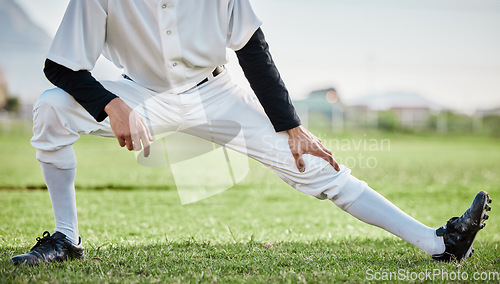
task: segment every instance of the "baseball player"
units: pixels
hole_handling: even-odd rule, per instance
[[[399,237],[427,253],[437,260],[449,261],[467,259],[472,253],[472,243],[477,233],[484,225],[491,200],[485,191],[478,193],[469,209],[459,218],[453,218],[438,229],[427,227],[403,212],[363,182],[353,177],[345,166],[337,164],[330,151],[323,146],[320,140],[302,126],[292,104],[287,90],[272,59],[260,23],[248,0],[71,0],[47,57],[44,71],[47,77],[57,88],[46,91],[38,99],[34,109],[34,135],[30,143],[37,149],[37,155],[51,199],[55,221],[55,234],[45,232],[29,252],[10,259],[15,264],[32,264],[73,259],[84,259],[84,250],[78,230],[74,183],[77,162],[72,147],[82,133],[116,137],[121,147],[143,152],[147,157],[155,135],[172,131],[183,132],[220,144],[243,153],[267,166],[293,188],[316,198],[330,200],[343,210],[362,221],[379,227]],[[235,85],[224,67],[228,48],[234,50],[241,66],[258,100]],[[126,77],[116,81],[96,81],[90,72],[101,54],[125,71]],[[230,139],[235,131],[234,124],[243,139]]]

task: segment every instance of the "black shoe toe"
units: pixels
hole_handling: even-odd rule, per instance
[[[23,264],[32,265],[55,261],[65,261],[71,259],[79,259],[84,260],[84,249],[81,243],[81,238],[79,244],[75,245],[68,240],[64,234],[57,232],[51,236],[49,232],[44,232],[43,238],[37,238],[37,243],[28,253],[16,256],[15,256],[9,261],[15,265]]]
[[[487,205],[492,202],[487,192],[481,191],[476,196],[468,210],[460,217],[454,217],[449,220],[446,225],[441,227],[436,230],[436,235],[443,237],[445,245],[445,251],[443,254],[431,256],[436,260],[443,261],[460,261],[471,256],[474,251],[472,247],[472,244],[478,231],[482,229],[486,226],[485,220],[489,219],[489,215],[485,213],[491,210],[491,206]]]

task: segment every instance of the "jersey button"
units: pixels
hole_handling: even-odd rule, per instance
[[[162,9],[166,9],[167,7],[166,3],[165,5],[164,3],[162,6]]]
[[[177,62],[175,62],[171,65],[174,67],[178,66],[177,65]]]
[[[172,31],[171,30],[167,30],[166,33],[167,35],[171,35]]]

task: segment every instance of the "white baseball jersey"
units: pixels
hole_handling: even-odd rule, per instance
[[[216,66],[227,63],[227,48],[238,50],[244,46],[262,23],[254,13],[248,0],[71,0],[47,58],[73,70],[92,70],[98,57],[102,54],[139,84],[156,92],[182,92],[191,88],[210,74]]]

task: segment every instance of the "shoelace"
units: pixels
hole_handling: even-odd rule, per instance
[[[38,237],[36,238],[37,242],[33,248],[30,250],[32,251],[46,243],[50,243],[51,245],[55,245],[55,240],[53,239],[48,231],[45,231],[42,236],[43,236],[42,238]]]

